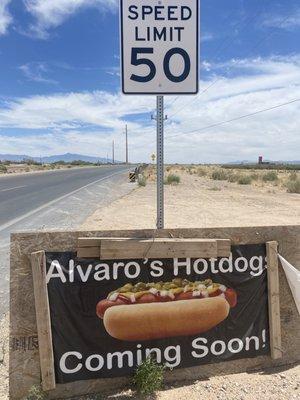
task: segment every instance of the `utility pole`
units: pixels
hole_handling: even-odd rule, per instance
[[[125,127],[126,144],[126,163],[127,165],[129,161],[128,158],[128,132],[127,123]]]
[[[114,165],[115,161],[115,143],[113,139],[112,144],[112,162]]]

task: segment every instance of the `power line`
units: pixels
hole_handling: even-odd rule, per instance
[[[246,23],[244,27],[243,27],[239,33],[243,32],[255,19],[258,16],[265,10],[265,6],[263,6],[258,12],[253,15],[249,17],[244,18],[240,23],[240,21],[233,26],[231,30],[235,30],[242,26],[244,23],[245,21]],[[214,54],[213,56],[214,58],[218,56],[221,50],[224,50],[228,48],[232,41],[235,37],[229,36],[227,36],[223,42],[218,46],[217,50]],[[225,46],[223,45],[227,43],[227,45]],[[234,14],[233,12],[232,16]]]
[[[300,97],[291,101],[277,105],[275,106],[260,110],[237,117],[224,121],[206,126],[199,129],[197,129],[172,135],[166,136],[166,140],[167,139],[187,134],[191,134],[196,133],[216,127],[232,122],[236,121],[252,116],[259,114],[279,108],[300,101]]]
[[[196,100],[203,94],[205,93],[218,82],[222,80],[223,78],[224,77],[219,77],[216,79],[203,90],[190,101],[184,105],[179,109],[169,116],[169,120],[173,117],[178,114],[185,108],[191,104]],[[268,39],[277,31],[278,27],[274,28],[273,28],[271,32],[263,38],[257,42],[256,43],[250,50],[250,51],[254,50],[262,44],[262,43]],[[280,24],[279,25],[279,29],[290,17],[290,15],[281,20]]]
[[[223,121],[213,124],[197,129],[185,132],[183,132],[172,135],[165,136],[165,139],[167,139],[180,136],[182,135],[191,134],[197,133],[206,130],[211,129],[215,127],[224,125],[228,123],[236,121],[252,116],[256,115],[276,109],[285,106],[292,104],[296,102],[300,101],[300,98],[297,98],[288,102],[276,105],[271,107],[246,114],[233,118],[229,120]],[[131,149],[145,148],[145,143],[139,146],[135,146]],[[151,144],[150,141],[149,144]]]
[[[215,57],[219,52],[222,48],[224,43],[226,43],[230,37],[228,36],[218,47],[216,52],[213,57]],[[236,12],[236,9],[235,9],[226,17],[224,22],[227,22],[227,20],[231,19]],[[166,104],[166,108],[168,108],[172,106],[180,97],[181,96],[176,96],[174,100],[169,103],[171,104]],[[233,29],[235,29],[242,23],[240,22],[239,22],[235,25],[234,25]],[[245,22],[243,21],[249,18],[245,18],[242,22]],[[257,15],[256,13],[255,17]]]
[[[180,96],[176,96],[174,100],[169,104],[168,103],[167,107],[171,107],[177,100],[178,98],[179,100]]]

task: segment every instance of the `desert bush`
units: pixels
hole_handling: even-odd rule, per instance
[[[271,171],[264,173],[262,177],[262,180],[265,182],[273,182],[278,180],[278,176],[276,172],[274,171]]]
[[[296,181],[298,178],[298,176],[296,172],[292,172],[289,176],[289,180],[292,181]]]
[[[35,385],[33,386],[32,386],[27,395],[24,399],[25,400],[45,400],[47,397],[45,393],[39,385]]]
[[[300,194],[300,178],[297,177],[295,180],[289,180],[286,185],[288,194],[289,193],[295,193]]]
[[[180,183],[180,176],[179,176],[175,174],[171,174],[167,176],[164,183],[167,185],[176,185]]]
[[[203,168],[199,167],[197,170],[197,174],[199,177],[203,177],[207,175],[207,170]]]
[[[144,395],[149,395],[154,393],[162,387],[163,383],[165,366],[160,365],[156,362],[150,357],[149,357],[139,365],[135,372],[133,380],[134,385],[137,387],[138,392]]]
[[[138,186],[143,187],[145,187],[147,183],[147,179],[146,178],[143,174],[139,174],[138,177]]]
[[[28,165],[31,166],[36,166],[41,165],[41,163],[29,158],[30,159],[24,159],[23,162]]]
[[[275,164],[269,163],[271,164],[225,164],[220,166],[223,168],[228,169],[232,169],[261,170],[274,170],[278,171],[280,170],[285,171],[300,170],[300,164]]]
[[[241,174],[237,173],[229,173],[228,176],[228,178],[227,178],[229,182],[234,183],[234,182],[238,182],[239,180],[242,176]]]
[[[0,165],[0,173],[7,173],[7,167],[5,165],[1,164]]]
[[[252,180],[250,175],[242,175],[238,180],[238,184],[243,185],[247,185],[251,184]]]
[[[213,171],[213,172],[211,176],[213,180],[227,180],[228,176],[228,172],[221,169],[220,169]]]
[[[257,173],[252,173],[250,174],[251,180],[259,180],[259,174]]]

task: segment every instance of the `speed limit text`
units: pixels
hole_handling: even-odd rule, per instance
[[[146,25],[147,21],[188,21],[192,16],[192,11],[190,7],[186,6],[165,6],[133,5],[128,6],[128,18],[131,20],[142,20],[146,22],[143,28],[136,26],[135,29],[135,39],[137,42],[154,41],[174,41],[181,42],[182,38],[182,31],[184,31],[184,26],[179,26],[159,27]]]

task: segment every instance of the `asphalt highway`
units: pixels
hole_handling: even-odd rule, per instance
[[[81,168],[52,171],[39,173],[16,175],[6,175],[0,177],[0,319],[8,311],[9,299],[9,237],[12,232],[44,229],[48,230],[59,229],[65,230],[76,229],[84,222],[87,217],[100,207],[105,207],[113,201],[130,192],[135,186],[128,181],[128,171],[134,167],[120,165],[88,168]]]
[[[21,218],[41,208],[46,206],[59,199],[87,186],[110,177],[116,176],[122,171],[127,171],[129,166],[119,165],[113,166],[106,166],[87,168],[81,168],[52,171],[48,171],[40,173],[33,173],[18,175],[8,175],[0,178],[0,231],[15,223]]]

